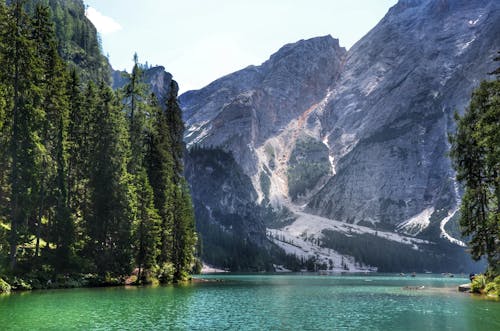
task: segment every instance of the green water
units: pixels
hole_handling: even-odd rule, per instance
[[[500,302],[488,300],[456,292],[456,286],[468,280],[463,278],[445,278],[439,275],[420,275],[415,278],[374,275],[350,276],[283,275],[212,275],[203,278],[224,280],[220,282],[207,282],[176,286],[131,288],[81,289],[42,291],[0,296],[0,330],[144,330],[148,329],[165,330],[427,330],[500,330]],[[405,290],[404,286],[426,286],[424,290]]]

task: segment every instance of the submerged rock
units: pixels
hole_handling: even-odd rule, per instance
[[[465,284],[463,284],[458,286],[459,293],[460,292],[471,292],[471,284],[469,283]]]

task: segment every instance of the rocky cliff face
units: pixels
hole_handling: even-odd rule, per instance
[[[375,28],[349,51],[340,79],[336,82],[330,101],[320,116],[325,140],[329,145],[337,173],[312,200],[308,206],[313,211],[335,219],[397,224],[427,210],[442,208],[453,208],[454,201],[458,198],[453,185],[453,175],[447,155],[447,133],[453,129],[453,111],[463,111],[467,104],[472,90],[491,68],[491,57],[500,46],[500,4],[496,1],[428,1],[400,1]]]
[[[188,145],[219,146],[232,153],[247,175],[251,177],[260,200],[265,198],[260,184],[265,177],[271,177],[271,200],[277,197],[284,198],[287,194],[286,177],[286,165],[295,137],[285,138],[282,133],[292,134],[288,128],[291,123],[300,121],[299,126],[304,126],[307,115],[325,96],[329,87],[338,77],[346,51],[338,45],[339,41],[327,36],[298,42],[284,46],[267,61],[260,66],[252,66],[217,80],[202,90],[186,92],[179,99],[184,110],[187,132],[185,137]],[[293,135],[299,136],[300,131],[296,129]],[[276,137],[280,137],[279,141],[271,143]],[[273,178],[274,171],[280,175]],[[277,183],[277,179],[286,181]]]
[[[178,84],[173,78],[172,74],[166,71],[163,66],[157,66],[144,70],[143,77],[143,81],[148,84],[150,88],[150,92],[155,94],[158,99],[160,105],[164,105],[172,89],[174,89],[176,94],[178,90]],[[127,83],[127,79],[123,77],[126,73],[115,69],[112,73],[112,85],[113,89],[121,88]]]
[[[441,245],[444,237],[455,244],[462,245],[447,233],[447,224],[454,216],[459,198],[459,191],[446,153],[448,149],[447,134],[454,129],[452,114],[465,109],[473,89],[493,69],[492,58],[500,46],[500,2],[492,0],[400,0],[388,13],[381,22],[347,52],[332,37],[313,38],[285,46],[259,67],[252,66],[218,80],[200,90],[187,92],[180,97],[187,128],[185,139],[188,145],[217,146],[233,153],[235,160],[251,180],[256,202],[266,205],[284,206],[297,216],[295,223],[282,228],[279,236],[305,239],[304,248],[311,236],[319,241],[325,238],[324,230],[351,233],[353,228],[341,228],[338,221],[358,226],[360,236],[373,235],[368,228],[382,229],[398,235],[396,239],[389,234],[383,238],[401,243],[410,243],[415,236]]]

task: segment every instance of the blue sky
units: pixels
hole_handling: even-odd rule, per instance
[[[372,28],[398,0],[174,0],[84,0],[88,6],[87,15],[94,23],[100,32],[103,43],[104,53],[109,55],[110,61],[115,69],[130,69],[134,52],[138,53],[140,62],[164,66],[179,83],[181,91],[201,88],[217,78],[250,65],[259,65],[284,44],[327,34],[339,39],[341,46],[349,48]]]

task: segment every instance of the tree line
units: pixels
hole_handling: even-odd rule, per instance
[[[194,249],[197,239],[194,223],[194,215],[188,186],[183,176],[183,125],[180,108],[177,102],[177,84],[173,82],[165,105],[161,105],[142,80],[142,67],[135,55],[133,71],[126,77],[127,83],[121,90],[113,91],[104,79],[82,83],[79,72],[63,60],[60,53],[50,8],[39,4],[28,15],[21,1],[11,1],[10,5],[0,2],[0,130],[0,274],[35,278],[41,275],[95,274],[100,277],[128,276],[134,268],[139,284],[155,278],[167,282],[185,279],[194,262]]]

